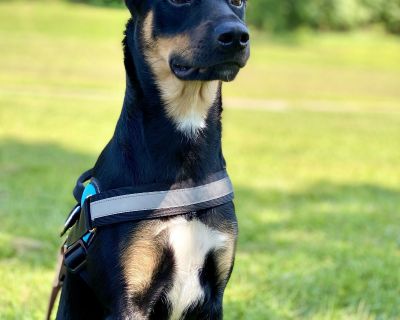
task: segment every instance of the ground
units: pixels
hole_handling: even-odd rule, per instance
[[[240,226],[240,234],[236,264],[224,301],[226,319],[358,319],[399,319],[400,315],[400,162],[400,39],[373,31],[348,34],[311,34],[306,32],[277,38],[253,32],[251,62],[236,82],[225,87],[224,150],[236,191],[236,204]],[[122,29],[128,16],[126,11],[60,3],[56,1],[42,2],[0,2],[0,319],[42,319],[46,308],[59,244],[58,232],[73,202],[71,192],[76,177],[91,166],[111,135],[122,104],[124,81],[121,47]]]

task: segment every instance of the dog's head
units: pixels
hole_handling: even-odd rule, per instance
[[[248,30],[244,22],[246,0],[125,0],[133,18],[127,27],[125,43],[126,47],[125,57],[134,60],[142,88],[156,88],[160,97],[168,118],[172,120],[178,130],[188,137],[197,137],[199,132],[206,127],[206,120],[209,109],[217,100],[220,81],[232,81],[237,75],[240,69],[245,66],[250,54]],[[151,90],[149,96],[155,95]],[[131,57],[127,56],[129,50]]]
[[[244,21],[246,0],[150,0],[146,1],[138,0],[126,0],[127,5],[133,16],[141,20],[142,38],[146,46],[147,61],[153,66],[153,71],[165,74],[171,73],[180,80],[195,80],[206,81],[217,80],[230,81],[234,79],[242,67],[244,67],[249,57],[249,33]]]

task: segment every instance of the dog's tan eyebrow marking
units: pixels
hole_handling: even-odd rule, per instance
[[[161,97],[165,105],[165,110],[167,115],[175,124],[179,130],[185,133],[189,136],[195,136],[201,129],[205,127],[205,120],[209,110],[215,101],[219,87],[219,81],[183,81],[177,78],[172,72],[169,65],[169,58],[172,51],[177,49],[190,54],[190,38],[185,34],[172,37],[162,38],[154,38],[152,34],[153,32],[153,13],[151,10],[144,20],[143,29],[143,39],[145,43],[146,50],[145,55],[155,77],[156,84],[160,91]]]

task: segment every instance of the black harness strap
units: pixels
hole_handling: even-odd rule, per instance
[[[90,246],[94,239],[98,228],[113,224],[169,217],[212,208],[231,202],[234,197],[232,185],[226,170],[217,172],[200,181],[189,180],[167,184],[151,184],[122,188],[101,192],[93,176],[93,169],[84,172],[79,178],[73,191],[74,198],[78,202],[67,217],[61,236],[70,230],[68,237],[63,246],[61,251],[63,258],[58,270],[58,276],[52,292],[47,319],[49,319],[56,298],[66,271],[77,274],[90,286],[88,278],[88,273],[85,268],[87,254]]]
[[[85,184],[84,183],[90,180],[93,176],[93,169],[91,169],[86,171],[78,178],[78,179],[75,186],[73,191],[73,195],[75,199],[79,204],[81,200],[81,198],[85,188]]]
[[[213,174],[199,182],[194,182],[190,180],[171,184],[154,184],[142,186],[123,188],[102,192],[94,195],[87,199],[83,209],[85,216],[87,229],[117,223],[154,219],[183,214],[219,206],[233,200],[233,190],[231,182],[225,170]]]

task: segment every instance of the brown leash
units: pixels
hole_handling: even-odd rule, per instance
[[[65,274],[66,270],[64,264],[64,246],[62,246],[60,250],[60,253],[58,259],[56,271],[56,275],[54,279],[51,294],[49,300],[49,302],[46,316],[45,320],[50,320],[53,309],[59,293],[62,287]]]

